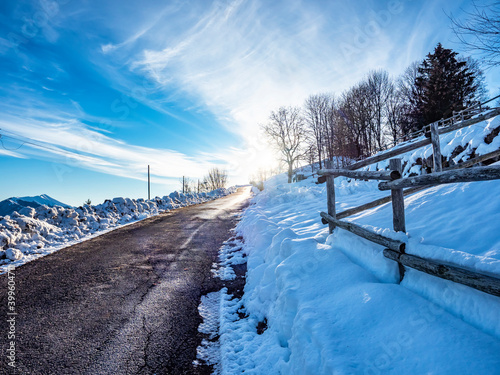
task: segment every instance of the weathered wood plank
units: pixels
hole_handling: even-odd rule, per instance
[[[477,167],[466,169],[462,169],[452,170],[401,179],[388,182],[381,182],[378,186],[380,190],[400,189],[402,188],[429,185],[435,185],[451,183],[482,181],[500,179],[500,166],[487,166],[483,167]]]
[[[389,159],[407,152],[412,151],[425,146],[431,144],[430,139],[424,139],[419,141],[411,143],[407,145],[403,146],[397,148],[382,154],[376,155],[360,161],[344,167],[350,170],[355,170],[371,164]]]
[[[348,169],[355,170],[371,164],[389,159],[402,154],[431,144],[431,139],[425,139],[397,148],[385,153],[373,156],[345,167]],[[500,108],[495,108],[495,109],[471,119],[465,120],[443,128],[439,129],[440,134],[445,134],[449,132],[463,128],[496,116],[500,114]]]
[[[342,219],[356,214],[375,207],[388,203],[392,201],[392,195],[390,196],[384,197],[362,205],[349,209],[348,209],[336,214],[336,219]],[[425,187],[419,187],[403,190],[403,195],[406,196],[429,188],[424,186]]]
[[[435,122],[430,126],[431,142],[433,150],[433,172],[441,172],[442,170],[442,161],[440,144],[440,140],[438,126],[438,122]]]
[[[392,189],[391,194],[392,199],[393,217],[393,227],[396,232],[400,231],[404,233],[406,232],[405,223],[405,212],[404,201],[403,188],[397,189]],[[390,169],[393,171],[397,171],[401,176],[402,166],[401,159],[390,159]],[[399,181],[398,179],[394,181]]]
[[[439,261],[422,258],[414,255],[401,253],[389,248],[383,251],[384,256],[406,266],[432,275],[468,286],[489,294],[500,296],[500,278],[493,277],[455,266],[443,264]]]
[[[494,158],[500,156],[500,149],[495,151],[494,151],[468,160],[446,168],[443,170],[451,170],[470,167],[474,165]]]
[[[400,241],[389,238],[373,232],[362,227],[356,224],[349,222],[341,221],[331,216],[324,212],[321,212],[320,215],[325,220],[322,220],[324,224],[332,224],[341,228],[349,231],[372,242],[379,244],[393,250],[400,251],[404,251],[405,247],[405,243]]]
[[[393,180],[401,177],[401,173],[394,171],[355,171],[344,169],[323,169],[316,172],[320,175],[325,176],[343,176],[358,179],[390,180],[388,181]]]
[[[331,176],[331,175],[326,177],[327,181],[326,180],[327,186],[327,210],[329,217],[336,218],[335,196],[334,176]],[[335,226],[331,223],[329,223],[329,230],[330,234],[332,233],[335,228]]]

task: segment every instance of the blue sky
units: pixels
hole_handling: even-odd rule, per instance
[[[396,77],[414,60],[420,60],[440,42],[446,47],[461,51],[446,13],[461,17],[470,7],[470,1],[245,1],[181,1],[7,0],[0,3],[0,133],[1,199],[13,196],[48,194],[69,204],[78,205],[89,197],[95,204],[116,196],[147,197],[147,164],[152,166],[152,196],[162,196],[180,187],[179,178],[184,175],[200,179],[212,165],[228,168],[233,183],[246,183],[254,169],[272,164],[272,153],[259,137],[259,125],[265,122],[271,110],[283,105],[300,105],[308,95],[320,92],[341,92],[360,80],[369,70],[383,68]],[[498,94],[499,71],[489,69],[485,74],[491,94]]]

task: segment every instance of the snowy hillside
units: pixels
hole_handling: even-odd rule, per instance
[[[52,207],[45,204],[34,207],[24,207],[4,217],[0,216],[0,273],[5,271],[7,264],[17,266],[60,249],[123,225],[147,218],[177,208],[213,200],[234,192],[236,188],[214,190],[209,193],[192,193],[186,194],[175,192],[162,198],[158,197],[151,200],[122,198],[115,198],[95,206],[86,205],[78,208],[70,208],[57,205]],[[58,201],[44,195],[39,197],[30,197],[35,200],[53,203]]]
[[[65,204],[45,194],[44,194],[38,196],[12,197],[4,200],[0,202],[0,216],[11,215],[14,211],[18,211],[26,207],[31,207],[36,209],[38,206],[45,205],[51,207],[58,206],[68,208],[72,207]]]
[[[50,207],[59,206],[67,208],[70,208],[71,206],[61,202],[53,198],[46,194],[41,194],[43,195],[33,196],[19,197],[13,198],[11,199],[26,201],[24,202],[29,202],[36,203],[40,205],[46,205]]]
[[[313,178],[292,184],[286,184],[286,176],[279,175],[266,182],[264,191],[257,194],[236,229],[246,242],[238,255],[221,253],[220,267],[226,267],[233,259],[247,258],[247,282],[242,299],[229,297],[225,289],[211,296],[220,310],[218,334],[220,347],[212,347],[219,354],[207,356],[211,343],[200,348],[200,358],[214,364],[218,373],[227,374],[331,374],[500,374],[500,298],[410,269],[400,284],[397,263],[382,256],[384,248],[337,227],[330,236],[318,213],[326,210],[326,185],[315,185]],[[398,236],[407,243],[407,253],[445,261],[494,275],[500,275],[500,180],[436,186],[405,197],[407,234],[392,232],[392,209],[389,203],[344,219],[392,236]],[[455,161],[500,148],[500,136],[485,140],[485,136],[500,126],[498,117],[440,137],[444,156]],[[378,190],[376,182],[357,181],[338,176],[335,180],[337,213],[390,194]],[[432,153],[429,146],[402,155],[406,175],[422,172],[417,163]],[[382,162],[365,169],[384,169],[389,162]],[[456,154],[459,145],[463,150]]]
[[[18,198],[9,198],[0,202],[0,216],[4,216],[12,214],[14,211],[18,211],[26,207],[38,208],[37,207],[41,205],[39,204],[34,202],[30,202],[24,201]]]

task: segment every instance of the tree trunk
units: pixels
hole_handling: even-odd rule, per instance
[[[293,168],[293,161],[288,163],[288,183],[291,183],[292,182]]]

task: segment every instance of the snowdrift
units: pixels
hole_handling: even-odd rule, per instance
[[[200,203],[219,198],[235,192],[236,188],[232,187],[228,189],[218,189],[208,193],[192,193],[186,194],[175,192],[161,198],[157,197],[151,200],[123,198],[119,197],[94,206],[87,205],[76,208],[67,208],[59,206],[50,207],[46,205],[42,205],[36,208],[26,207],[19,210],[10,215],[0,218],[0,264],[9,264],[17,266],[29,261],[85,239],[95,234],[100,234],[123,225],[147,218],[177,208]],[[4,265],[0,270],[4,270],[6,266]]]
[[[247,281],[242,299],[233,298],[222,289],[218,298],[220,347],[218,373],[227,374],[387,374],[498,374],[500,366],[500,298],[410,269],[400,285],[397,264],[383,256],[383,248],[339,228],[330,235],[327,227],[321,224],[319,212],[326,210],[326,185],[315,185],[313,178],[292,184],[286,184],[286,176],[279,175],[266,182],[264,191],[257,193],[235,231],[244,238],[243,254],[247,261]],[[346,219],[384,234],[405,237],[408,253],[450,262],[486,273],[500,275],[500,180],[436,186],[405,198],[407,234],[392,232],[392,211],[390,203],[371,209]],[[462,161],[500,148],[500,137],[492,136],[500,126],[500,116],[441,136],[441,149],[448,163]],[[358,181],[339,177],[335,179],[337,213],[388,195],[378,190],[376,182]],[[422,173],[422,160],[430,157],[433,149],[429,146],[402,155],[405,176]],[[388,168],[388,160],[365,167],[368,171]],[[220,268],[227,267],[228,259],[221,259]],[[302,171],[310,175],[310,167]]]

